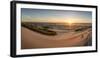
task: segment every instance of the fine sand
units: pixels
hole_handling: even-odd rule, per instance
[[[22,49],[26,49],[41,48],[49,48],[64,47],[69,47],[80,46],[84,46],[87,42],[87,41],[90,39],[86,37],[90,37],[88,36],[92,33],[88,30],[86,30],[82,32],[76,32],[78,33],[73,32],[63,33],[58,34],[55,36],[50,36],[41,34],[34,31],[28,29],[24,27],[21,27],[22,30],[21,31],[22,36],[21,34],[22,38],[21,36],[21,47]]]

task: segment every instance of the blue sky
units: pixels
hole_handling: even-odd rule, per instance
[[[75,23],[91,23],[92,19],[92,12],[88,11],[81,11],[67,10],[56,10],[42,9],[34,9],[22,8],[21,11],[21,18],[23,22],[64,22],[68,23],[69,21]]]

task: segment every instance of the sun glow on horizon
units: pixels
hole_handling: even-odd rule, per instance
[[[67,20],[66,21],[68,25],[71,25],[76,22],[72,19],[69,19]]]

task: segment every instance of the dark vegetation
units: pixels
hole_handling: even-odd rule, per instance
[[[90,26],[86,26],[88,27],[79,28],[75,29],[76,33],[78,31],[83,31],[89,28],[93,28]]]
[[[49,30],[49,27],[47,26],[34,26],[30,24],[24,23],[20,24],[24,27],[25,27],[33,31],[43,34],[48,35],[52,35],[53,36],[57,34],[55,31]]]

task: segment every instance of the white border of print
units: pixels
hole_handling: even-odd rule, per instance
[[[96,21],[95,17],[96,19],[95,14],[96,16],[95,11],[97,11],[93,8],[88,8],[78,7],[64,6],[54,6],[50,5],[52,6],[48,5],[44,5],[30,4],[16,4],[16,8],[17,6],[16,10],[17,8],[16,13],[17,11],[16,16],[17,14],[16,19],[17,23],[16,24],[17,31],[16,32],[17,36],[16,34],[16,40],[17,42],[16,47],[17,49],[16,50],[17,54],[16,52],[17,55],[30,54],[36,54],[47,53],[62,52],[70,52],[83,51],[96,50],[95,46],[96,48],[96,38],[95,40],[96,36],[95,35],[96,31],[94,30],[96,30],[95,25],[96,24],[95,21]],[[84,11],[92,11],[92,36],[93,34],[92,39],[92,43],[93,45],[92,46],[84,47],[69,47],[65,48],[67,47],[61,48],[52,48],[38,49],[21,49],[21,8],[28,8],[43,9],[50,9],[65,10],[69,10]]]

